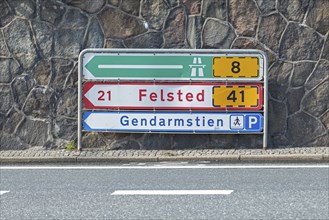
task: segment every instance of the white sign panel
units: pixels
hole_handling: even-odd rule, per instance
[[[212,92],[214,85],[201,85],[177,84],[165,85],[167,84],[158,85],[150,83],[139,83],[135,84],[94,84],[89,90],[85,89],[84,98],[90,102],[92,109],[94,106],[101,107],[108,107],[108,106],[132,108],[147,107],[166,107],[170,106],[179,107],[196,107],[200,108],[204,107],[213,107]],[[89,103],[86,102],[85,106],[89,107]]]

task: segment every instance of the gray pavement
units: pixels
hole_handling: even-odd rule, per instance
[[[17,163],[61,163],[65,162],[70,163],[119,163],[142,162],[180,161],[198,162],[205,161],[223,163],[258,162],[264,163],[287,162],[308,162],[329,163],[329,147],[309,147],[287,148],[265,149],[198,149],[170,150],[111,150],[92,148],[86,148],[81,151],[71,151],[63,149],[54,149],[50,150],[39,147],[34,147],[24,150],[0,150],[0,164]]]
[[[229,166],[218,164],[211,166],[205,165],[201,166],[197,165],[183,167],[184,165],[175,166],[171,163],[157,163],[151,166],[147,163],[129,166],[73,166],[35,167],[31,166],[1,167],[1,180],[0,188],[6,192],[0,196],[0,219],[16,220],[23,219],[39,220],[46,219],[76,220],[80,219],[147,220],[180,220],[198,220],[267,219],[284,219],[329,220],[329,190],[328,186],[329,178],[328,166],[323,164],[307,164],[268,166],[248,166]],[[160,196],[156,191],[164,192]],[[226,191],[223,195],[217,191]],[[201,194],[206,191],[210,194]]]

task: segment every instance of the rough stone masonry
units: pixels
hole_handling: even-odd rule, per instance
[[[77,65],[79,52],[85,48],[192,48],[203,49],[207,48],[226,49],[236,48],[249,49],[259,49],[265,52],[269,59],[269,147],[329,146],[329,45],[328,40],[329,18],[329,0],[139,0],[0,0],[0,149],[23,149],[35,146],[43,146],[47,148],[60,148],[75,140],[77,135],[77,80],[78,76]],[[108,149],[171,149],[194,148],[258,148],[263,141],[260,135],[197,135],[88,133],[83,135],[83,147],[100,147]]]

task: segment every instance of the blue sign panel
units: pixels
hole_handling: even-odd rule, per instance
[[[166,133],[170,132],[181,133],[242,133],[263,132],[263,115],[259,113],[225,113],[203,112],[156,112],[152,111],[116,112],[94,112],[88,111],[83,113],[83,127],[84,131],[100,131],[123,132],[149,132]]]

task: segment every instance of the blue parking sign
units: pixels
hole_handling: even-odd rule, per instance
[[[249,114],[245,115],[245,130],[252,131],[262,131],[263,129],[263,118],[261,114]]]

